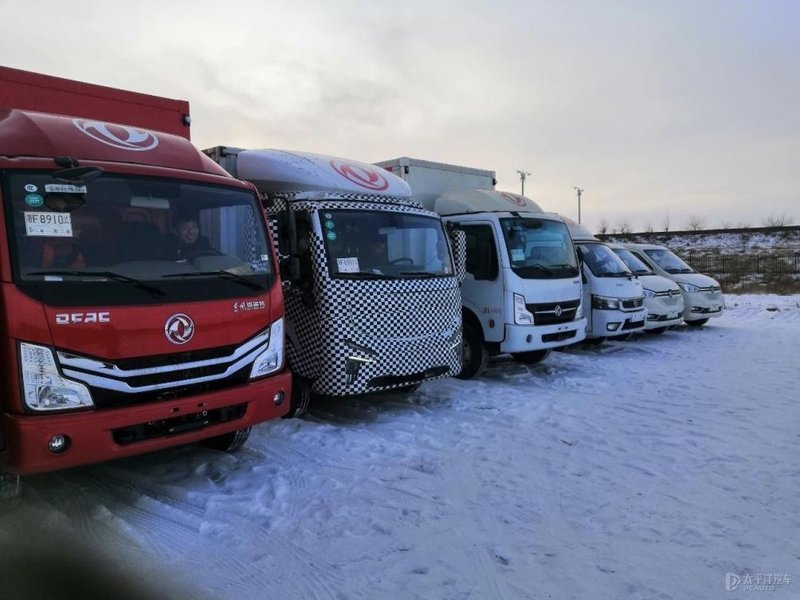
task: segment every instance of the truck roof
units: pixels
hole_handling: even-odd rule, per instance
[[[251,150],[228,148],[217,148],[204,151],[213,155],[223,150],[228,155],[236,153],[234,176],[254,183],[259,191],[269,193],[324,192],[397,198],[410,201],[411,192],[407,183],[384,169],[360,161],[318,154],[273,149]]]
[[[494,190],[480,189],[458,189],[444,192],[435,199],[434,210],[442,215],[449,215],[482,212],[515,212],[544,214],[543,210],[532,199],[516,194]]]
[[[165,132],[190,139],[189,101],[172,99],[72,80],[0,66],[0,108],[15,109],[99,120],[118,123]]]
[[[12,109],[0,109],[0,156],[51,158],[58,156],[68,156],[84,161],[112,162],[163,167],[199,172],[230,177],[227,172],[202,153],[186,137],[139,128],[125,124],[110,123],[86,118],[71,117]]]
[[[481,177],[487,177],[493,180],[495,177],[495,171],[473,168],[406,157],[399,158],[378,162],[374,164],[391,171],[401,167],[419,167],[443,171],[450,171],[462,174],[474,175]]]
[[[565,223],[568,227],[570,234],[574,241],[587,242],[603,242],[584,227],[568,217],[555,213],[547,213],[557,217]]]

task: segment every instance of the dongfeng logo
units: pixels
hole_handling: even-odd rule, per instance
[[[374,191],[382,191],[388,188],[389,184],[388,180],[381,174],[377,171],[366,167],[335,160],[329,162],[334,170],[349,181],[363,188]]]
[[[152,132],[130,126],[112,124],[98,121],[79,119],[73,119],[74,125],[83,133],[95,140],[118,149],[133,151],[146,151],[151,150],[158,146],[159,140]]]
[[[166,320],[164,331],[167,338],[170,342],[180,345],[187,343],[193,336],[195,331],[195,327],[191,318],[187,314],[179,313],[171,316]]]

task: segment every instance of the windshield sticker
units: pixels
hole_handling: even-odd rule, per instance
[[[27,205],[33,207],[41,207],[44,203],[44,199],[41,195],[34,193],[30,193],[25,196],[24,200]]]
[[[25,191],[30,193],[34,193],[38,191],[38,187],[34,184],[26,184],[24,187]]]
[[[71,219],[71,215],[67,213],[29,212],[24,212],[27,237],[28,236],[72,237],[73,233]]]
[[[520,261],[525,260],[525,255],[523,250],[518,248],[513,248],[515,249],[511,249],[511,255],[512,261]]]
[[[325,227],[328,229],[333,229],[335,228],[335,224],[333,221],[329,220],[328,220],[326,221],[325,222]]]
[[[325,213],[324,215],[325,219],[330,219],[332,218],[332,214],[330,213]]]
[[[360,271],[359,261],[357,257],[347,257],[343,258],[337,258],[337,268],[340,273],[356,273]]]
[[[130,202],[131,207],[151,208],[168,210],[170,207],[169,199],[152,197],[132,196]]]
[[[45,193],[55,193],[68,194],[72,193],[77,194],[85,194],[87,190],[86,186],[77,186],[69,184],[45,184]]]
[[[337,237],[336,233],[332,231],[328,231],[326,235],[327,239],[332,241],[336,239]]]

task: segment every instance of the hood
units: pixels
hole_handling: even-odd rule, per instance
[[[639,297],[643,295],[643,286],[639,278],[628,279],[627,277],[605,277],[599,278],[589,274],[587,277],[589,284],[587,286],[592,294],[611,297],[624,298]],[[588,271],[587,267],[584,271]]]
[[[711,277],[698,273],[679,273],[672,276],[673,281],[682,283],[686,283],[702,287],[719,286],[719,283]]]
[[[581,291],[580,277],[561,279],[524,279],[517,276],[508,268],[506,280],[506,286],[509,291],[518,293],[522,292],[527,303],[543,303],[562,302],[581,299]]]
[[[674,290],[680,292],[680,288],[674,281],[658,275],[640,275],[639,279],[644,288],[648,289],[654,292],[660,292]]]

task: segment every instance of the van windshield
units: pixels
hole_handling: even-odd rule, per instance
[[[452,276],[454,272],[450,246],[441,222],[438,218],[400,212],[386,211],[323,209],[318,212],[328,259],[328,268],[332,277],[358,279],[402,279]]]
[[[632,274],[624,262],[607,245],[600,243],[584,243],[578,243],[584,261],[594,275],[598,277],[626,277]]]
[[[256,195],[245,190],[178,180],[106,174],[86,183],[60,181],[41,171],[7,173],[1,180],[15,281],[21,291],[54,305],[128,304],[216,299],[253,295],[266,290],[274,281],[273,259],[267,245],[264,222]]]
[[[529,279],[567,278],[578,276],[578,264],[576,254],[567,227],[563,222],[549,219],[513,217],[515,218],[500,218],[500,224],[504,238],[512,271],[522,278]]]
[[[666,248],[660,248],[656,249],[645,249],[644,252],[660,267],[670,274],[687,273],[695,273],[693,269],[675,254]]]
[[[631,272],[637,275],[654,275],[653,271],[643,262],[627,249],[621,248],[613,248],[614,253],[622,259]]]

